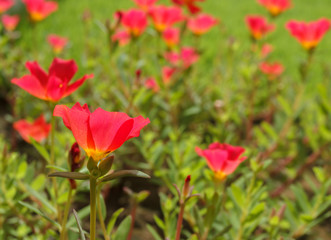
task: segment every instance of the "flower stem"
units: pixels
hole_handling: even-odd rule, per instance
[[[133,204],[133,206],[131,212],[131,223],[129,233],[127,239],[127,240],[131,240],[132,236],[135,223],[135,219],[137,206],[137,202],[135,201]]]
[[[183,219],[185,204],[186,203],[181,203],[180,206],[180,211],[178,217],[177,223],[176,238],[174,239],[179,240],[180,240],[181,231]]]
[[[100,187],[98,187],[96,199],[97,202],[98,216],[102,231],[103,231],[104,239],[106,240],[110,240],[110,239],[107,233],[106,226],[105,226],[103,217],[102,212],[100,198],[101,185]]]
[[[72,192],[72,188],[70,187],[68,195],[67,201],[65,206],[64,215],[62,219],[61,231],[60,240],[65,240],[67,236],[66,235],[66,225],[69,212],[70,204],[71,206]]]
[[[96,196],[96,187],[97,185],[96,178],[92,176],[90,178],[90,240],[95,240],[96,238]]]

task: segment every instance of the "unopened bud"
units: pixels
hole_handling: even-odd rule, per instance
[[[82,167],[84,160],[85,159],[81,158],[81,152],[79,146],[77,142],[75,142],[72,146],[69,152],[68,159],[69,164],[70,168],[71,171],[73,172],[78,170]]]
[[[190,192],[190,183],[191,177],[192,176],[188,175],[185,180],[185,182],[182,193],[184,200],[189,196]]]

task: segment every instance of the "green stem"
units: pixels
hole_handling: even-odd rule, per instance
[[[96,195],[97,199],[96,200],[97,202],[98,216],[102,231],[103,231],[104,239],[106,240],[110,240],[109,236],[108,236],[106,228],[103,217],[102,212],[100,198],[101,186],[99,186],[97,192],[97,197]]]
[[[96,238],[96,196],[96,187],[97,185],[96,178],[92,176],[90,178],[90,240],[95,240]]]
[[[62,219],[61,231],[60,240],[65,240],[67,236],[66,235],[66,225],[68,217],[70,205],[71,205],[72,193],[72,188],[70,187],[68,195],[67,201],[65,206],[64,215]]]
[[[186,203],[181,203],[180,206],[180,211],[178,216],[177,225],[176,234],[176,238],[174,239],[179,240],[180,240],[181,231],[183,219],[185,204]]]

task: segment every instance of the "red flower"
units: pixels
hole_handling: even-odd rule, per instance
[[[169,28],[176,23],[181,21],[185,19],[180,8],[174,6],[170,7],[160,5],[158,6],[152,7],[149,12],[150,17],[151,16],[154,26],[157,31],[162,32]]]
[[[158,0],[133,0],[136,4],[136,5],[142,9],[142,10],[147,12],[156,2]]]
[[[196,14],[196,13],[200,12],[201,9],[196,5],[196,2],[202,2],[205,0],[172,0],[173,2],[174,3],[180,6],[186,6],[188,9],[192,14]]]
[[[111,38],[113,42],[119,41],[118,42],[120,46],[124,46],[128,44],[130,41],[130,34],[125,30],[117,30],[112,36]]]
[[[122,12],[122,16],[121,21],[122,24],[128,31],[133,37],[137,37],[141,35],[144,31],[147,26],[147,18],[145,12],[141,10],[132,9],[125,12]]]
[[[205,34],[207,32],[214,26],[218,24],[218,20],[211,16],[207,14],[199,14],[198,16],[190,18],[188,21],[187,25],[188,29],[194,33],[194,34],[199,35]]]
[[[269,32],[275,29],[275,26],[272,24],[268,24],[266,19],[264,17],[256,16],[247,16],[246,19],[246,23],[248,27],[251,32],[252,37],[256,40],[258,40],[260,39]]]
[[[323,37],[325,33],[329,30],[330,26],[330,20],[328,20],[323,18],[321,19],[316,21],[310,22],[301,22],[293,20],[289,21],[286,25],[286,28],[290,31],[291,35],[297,39],[306,50],[309,50],[315,48],[319,43]]]
[[[264,44],[262,47],[261,52],[261,56],[262,58],[266,58],[273,50],[273,46],[270,44]]]
[[[11,8],[14,4],[14,1],[12,0],[0,0],[0,14],[6,11]]]
[[[198,61],[199,57],[199,56],[195,49],[191,47],[183,47],[180,53],[173,52],[167,53],[165,55],[166,60],[175,65],[182,66],[186,69],[188,68],[197,61]]]
[[[162,36],[168,47],[171,48],[176,47],[174,46],[178,45],[180,38],[180,30],[175,28],[167,28],[162,34]]]
[[[148,118],[146,119],[141,116],[134,118],[130,118],[127,114],[119,112],[108,112],[98,107],[92,114],[86,104],[82,106],[77,102],[71,109],[64,105],[58,105],[55,107],[53,115],[61,117],[66,127],[71,130],[77,142],[85,151],[88,156],[93,158],[94,161],[98,161],[121,146],[126,141],[134,137],[138,137],[140,133],[140,130],[150,122]]]
[[[40,21],[44,19],[49,15],[57,10],[58,6],[58,3],[53,1],[37,0],[22,0],[23,3],[25,3],[27,10],[31,18],[34,22]]]
[[[262,62],[259,67],[261,71],[262,72],[267,75],[270,79],[274,79],[281,75],[283,73],[284,69],[283,65],[282,64],[277,62],[272,63]]]
[[[198,147],[194,148],[199,156],[206,158],[208,166],[214,171],[216,178],[222,180],[228,175],[234,172],[237,167],[238,167],[240,163],[246,159],[246,157],[241,157],[241,155],[245,150],[243,147],[232,146],[228,144],[223,144],[216,142],[209,145],[208,149],[203,150]]]
[[[158,84],[154,78],[148,78],[147,80],[146,78],[145,84],[144,82],[145,87],[154,91],[155,93],[159,91],[160,89],[159,85]]]
[[[1,20],[4,26],[7,31],[11,31],[15,30],[15,29],[18,24],[20,20],[20,19],[18,15],[12,15],[14,16],[6,15],[6,14],[1,17]]]
[[[60,53],[67,44],[68,42],[68,38],[63,37],[53,34],[49,34],[47,38],[48,43],[52,46],[53,50],[56,54]]]
[[[164,84],[169,84],[173,75],[174,75],[177,70],[176,68],[166,66],[162,68],[162,77]]]
[[[276,16],[285,11],[291,7],[291,0],[257,0],[259,4],[260,3],[263,6],[269,11],[271,15]]]
[[[86,79],[93,77],[93,74],[87,75],[75,82],[69,85],[70,80],[71,80],[77,71],[77,66],[74,60],[64,60],[57,58],[55,58],[50,66],[48,74],[41,68],[37,62],[26,62],[26,68],[30,71],[30,75],[26,75],[21,78],[17,79],[16,78],[11,80],[12,83],[17,85],[32,95],[41,99],[48,101],[56,102],[74,92],[77,88],[83,84]]]
[[[35,141],[40,142],[47,138],[51,128],[51,124],[47,124],[45,120],[43,115],[42,115],[32,123],[29,122],[24,119],[17,121],[13,124],[14,129],[17,131],[26,142],[30,143],[30,138],[34,139]]]

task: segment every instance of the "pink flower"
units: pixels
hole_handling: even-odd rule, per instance
[[[203,150],[198,147],[194,148],[199,156],[204,157],[207,161],[207,163],[211,170],[213,170],[217,179],[222,180],[228,175],[234,172],[237,167],[238,167],[240,163],[246,159],[246,157],[241,157],[241,156],[245,150],[244,148],[230,145],[228,144],[223,144],[216,142],[209,145],[208,149]]]
[[[51,128],[51,124],[47,124],[45,120],[43,115],[42,115],[37,119],[31,123],[27,121],[24,119],[17,121],[13,124],[14,129],[17,131],[26,142],[30,143],[30,138],[34,139],[35,141],[40,142],[47,138],[49,134]]]
[[[258,4],[259,3],[263,6],[274,16],[276,16],[285,11],[291,7],[291,0],[258,0]]]
[[[186,6],[188,9],[192,14],[196,14],[196,13],[200,12],[201,9],[196,5],[196,2],[202,2],[206,0],[172,0],[172,2],[180,6]]]
[[[4,14],[1,18],[1,20],[4,26],[7,31],[11,31],[15,30],[15,29],[17,26],[20,20],[19,16],[18,15],[14,15],[12,16]]]
[[[315,48],[319,43],[322,39],[325,34],[329,29],[331,24],[330,20],[323,18],[321,19],[316,21],[310,22],[302,22],[293,20],[289,21],[286,25],[286,28],[290,31],[291,35],[297,39],[306,50],[309,50]]]
[[[258,16],[247,16],[246,19],[246,23],[251,33],[252,37],[256,40],[258,40],[265,36],[268,32],[273,31],[275,28],[276,27],[272,24],[268,24],[266,18]]]
[[[266,58],[273,50],[273,46],[270,44],[264,44],[262,47],[261,52],[261,56],[262,58]]]
[[[193,64],[198,61],[199,57],[199,56],[195,49],[191,47],[183,47],[180,52],[181,53],[172,52],[166,53],[165,56],[166,60],[175,65],[182,66],[186,69],[190,67]]]
[[[174,46],[178,45],[180,38],[180,30],[176,28],[167,28],[162,34],[162,36],[168,47],[171,48],[176,47]]]
[[[7,11],[9,9],[14,5],[14,0],[0,0],[0,14],[2,14],[2,13]]]
[[[133,37],[137,37],[141,35],[143,33],[147,26],[147,18],[145,12],[141,10],[132,9],[125,12],[122,12],[122,16],[121,21],[122,24]]]
[[[146,12],[155,4],[157,0],[133,0],[136,4],[139,7],[144,11]]]
[[[181,21],[185,19],[180,8],[174,6],[170,7],[159,5],[160,6],[155,6],[150,9],[149,14],[152,19],[154,26],[157,31],[162,32],[171,27],[176,23]]]
[[[281,63],[277,62],[272,63],[264,62],[262,63],[261,63],[259,67],[262,73],[266,74],[271,80],[276,78],[280,76],[283,73],[284,69],[283,65]]]
[[[48,43],[52,46],[53,50],[56,54],[60,53],[67,44],[68,43],[68,39],[64,37],[59,36],[54,34],[49,34],[47,38]]]
[[[71,94],[75,91],[84,83],[86,79],[93,77],[93,74],[87,75],[75,82],[69,85],[69,83],[75,74],[77,72],[78,68],[74,60],[64,60],[57,58],[55,58],[50,66],[48,74],[41,68],[37,62],[26,62],[26,68],[30,71],[30,75],[26,75],[19,79],[15,78],[10,81],[26,91],[32,95],[36,97],[47,101],[56,102],[65,97]]]
[[[170,83],[172,76],[176,73],[177,69],[173,67],[170,67],[166,66],[162,68],[162,78],[165,85],[166,83],[166,85]]]
[[[127,45],[130,41],[130,34],[126,31],[128,30],[117,30],[112,36],[111,38],[113,42],[118,42],[119,44],[119,46],[123,46]]]
[[[207,14],[200,14],[195,17],[190,18],[188,21],[187,26],[190,31],[197,35],[201,35],[206,33],[207,32],[214,26],[218,24],[218,20],[211,16]]]
[[[33,22],[34,21],[35,22],[40,21],[44,19],[49,15],[58,9],[58,3],[53,1],[37,0],[22,0],[23,3],[25,3],[27,10]]]
[[[160,89],[160,88],[155,79],[153,78],[150,78],[146,79],[146,80],[144,84],[147,89],[150,89],[154,91],[155,93],[159,91]]]

